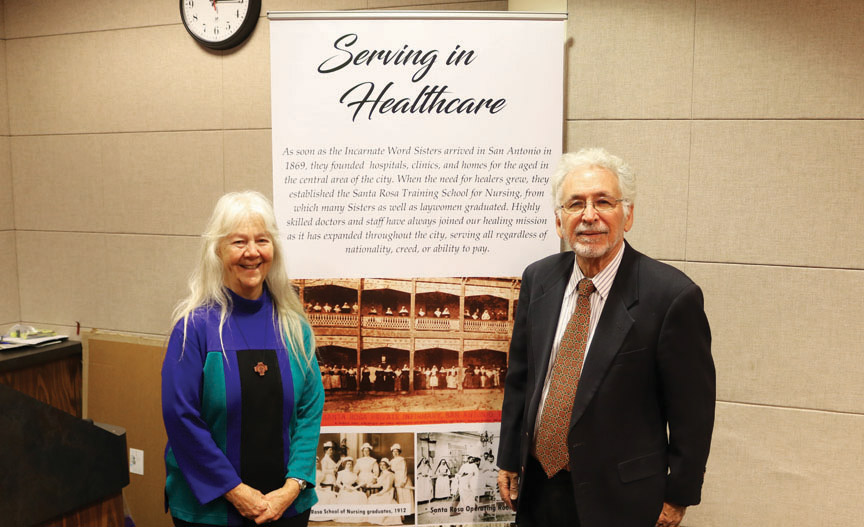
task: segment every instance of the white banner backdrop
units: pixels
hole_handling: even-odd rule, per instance
[[[488,13],[342,12],[338,13],[270,13],[274,203],[286,246],[290,276],[308,278],[463,276],[519,276],[527,263],[558,250],[548,179],[562,151],[564,16],[532,17],[524,14]]]

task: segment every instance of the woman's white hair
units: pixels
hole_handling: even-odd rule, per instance
[[[220,307],[219,331],[220,341],[224,353],[224,343],[222,335],[224,324],[232,308],[232,300],[224,284],[224,268],[220,253],[222,242],[247,220],[261,220],[273,244],[273,262],[265,280],[274,304],[274,325],[285,340],[286,348],[290,350],[299,363],[310,367],[315,347],[312,336],[312,349],[304,350],[302,322],[306,320],[302,305],[285,269],[284,253],[273,208],[269,200],[260,193],[253,191],[225,193],[218,201],[203,234],[199,260],[188,281],[189,295],[179,302],[173,313],[173,326],[182,320],[184,329],[183,345],[185,349],[186,332],[189,318],[196,309],[203,307]]]
[[[604,149],[595,147],[591,148],[584,148],[575,153],[566,153],[562,156],[556,169],[551,178],[553,206],[557,208],[561,205],[561,199],[560,192],[567,175],[580,167],[593,166],[605,169],[616,176],[625,208],[625,218],[629,216],[636,197],[636,177],[629,165],[620,158],[611,154]]]

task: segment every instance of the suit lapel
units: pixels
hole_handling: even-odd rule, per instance
[[[549,365],[549,360],[560,313],[564,294],[573,270],[575,254],[571,252],[562,253],[562,258],[556,261],[547,273],[545,280],[541,282],[538,296],[531,303],[531,328],[532,341],[531,345],[534,355],[531,359],[535,365],[535,386],[539,387],[534,393],[532,403],[529,407],[535,412],[538,406]],[[529,422],[533,422],[534,416],[528,416]]]
[[[605,304],[587,355],[577,390],[571,415],[570,428],[579,420],[602,382],[610,365],[620,348],[634,321],[628,309],[638,301],[638,276],[639,254],[626,243],[624,254],[608,297]]]

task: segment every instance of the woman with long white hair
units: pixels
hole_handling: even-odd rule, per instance
[[[189,281],[189,294],[175,308],[174,323],[162,369],[162,408],[169,443],[166,452],[166,497],[175,526],[237,526],[255,522],[287,527],[306,527],[310,509],[317,499],[314,491],[316,456],[324,396],[313,333],[287,274],[275,216],[270,202],[258,192],[227,193],[218,201],[204,233],[200,257]]]

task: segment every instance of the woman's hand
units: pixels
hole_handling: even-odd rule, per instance
[[[265,500],[265,496],[259,491],[243,483],[241,483],[224,495],[227,500],[237,509],[240,514],[246,518],[257,520],[258,517],[267,511],[269,503]]]
[[[287,478],[283,487],[275,490],[263,496],[264,499],[268,506],[265,512],[259,516],[255,518],[256,525],[274,521],[280,518],[296,499],[299,495],[300,491],[300,485],[293,479]]]

